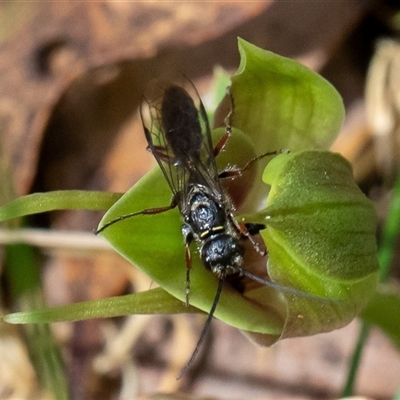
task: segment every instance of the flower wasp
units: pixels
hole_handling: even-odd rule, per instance
[[[178,207],[183,221],[181,229],[184,241],[186,264],[186,279],[185,298],[188,306],[190,298],[190,273],[192,266],[192,258],[190,248],[192,241],[196,244],[199,256],[205,268],[211,271],[218,278],[218,287],[203,330],[193,353],[179,377],[183,376],[195,359],[208,330],[219,301],[224,282],[230,282],[236,289],[241,290],[241,282],[246,277],[265,285],[280,286],[248,272],[243,266],[245,251],[244,241],[249,241],[256,252],[263,257],[266,253],[252,237],[266,227],[262,224],[240,223],[234,218],[234,206],[221,184],[221,180],[238,178],[259,159],[279,152],[265,153],[248,161],[242,168],[234,167],[218,172],[216,158],[224,148],[232,132],[228,114],[225,132],[216,145],[212,143],[211,130],[204,106],[195,88],[193,88],[199,101],[197,106],[187,90],[177,85],[172,85],[166,89],[160,102],[150,102],[144,99],[140,110],[145,136],[148,144],[147,148],[154,156],[172,192],[171,204],[161,207],[148,209],[123,215],[102,225],[96,232],[97,234],[116,222],[139,215],[148,215],[161,213]],[[151,124],[147,125],[145,113],[149,113]]]

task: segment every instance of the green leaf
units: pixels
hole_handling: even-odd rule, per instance
[[[400,291],[397,289],[387,284],[381,284],[371,300],[361,314],[362,319],[367,323],[375,325],[382,329],[385,334],[393,341],[400,351]]]
[[[20,197],[0,207],[0,222],[19,217],[56,210],[78,210],[82,209],[89,210],[106,210],[120,198],[121,194],[103,192],[71,190],[72,191],[56,191],[44,193],[36,193]]]
[[[239,38],[239,49],[241,60],[238,70],[232,77],[231,91],[234,102],[234,110],[231,123],[236,128],[247,134],[255,145],[259,154],[288,148],[291,152],[309,149],[328,149],[339,133],[344,117],[344,107],[342,99],[334,87],[322,77],[294,60],[280,56],[269,51],[261,49],[248,42]],[[248,200],[241,209],[245,212],[249,212],[254,208],[254,204],[259,204],[267,193],[267,188],[257,184],[249,194]],[[260,171],[265,167],[266,161],[260,161]],[[261,181],[261,172],[255,178],[255,182]]]
[[[288,148],[292,151],[327,148],[332,144],[340,129],[344,118],[344,108],[342,100],[335,88],[321,76],[295,61],[256,47],[243,39],[239,39],[240,65],[237,72],[233,75],[231,91],[234,99],[234,112],[232,118],[233,126],[248,134],[262,151],[271,151],[283,148]]]
[[[5,322],[16,324],[41,323],[45,323],[65,321],[77,321],[92,318],[98,318],[113,317],[134,314],[167,314],[193,312],[199,311],[192,307],[187,307],[181,302],[167,293],[161,288],[154,289],[129,295],[108,298],[83,302],[57,307],[39,309],[9,314],[4,317]]]
[[[353,319],[361,310],[375,291],[378,275],[377,245],[375,236],[376,228],[376,214],[372,204],[359,189],[353,178],[350,164],[340,155],[326,151],[305,151],[303,152],[279,155],[270,162],[265,170],[263,178],[271,187],[266,209],[259,213],[256,222],[265,223],[268,227],[261,232],[269,251],[268,270],[269,275],[275,282],[326,299],[321,301],[285,295],[288,305],[288,316],[283,336],[295,336],[299,334],[310,334],[334,329],[345,325]]]

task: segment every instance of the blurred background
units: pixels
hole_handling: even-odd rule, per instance
[[[395,0],[297,1],[270,1],[258,2],[129,2],[109,1],[87,2],[29,2],[9,1],[0,3],[0,205],[27,193],[72,189],[126,191],[155,164],[146,147],[138,110],[142,94],[153,80],[175,80],[187,75],[205,99],[212,85],[215,68],[222,67],[233,74],[239,63],[237,36],[260,47],[297,60],[327,78],[343,96],[347,115],[341,134],[333,146],[353,164],[355,177],[361,188],[375,202],[382,227],[398,174],[400,161],[399,123],[400,119],[400,7]],[[271,348],[258,348],[236,330],[216,320],[193,369],[182,380],[176,381],[176,373],[191,354],[204,321],[203,316],[133,316],[124,318],[53,324],[50,329],[44,326],[18,327],[2,324],[0,330],[0,399],[70,398],[75,399],[313,399],[339,398],[348,374],[348,364],[359,334],[360,322],[356,320],[341,330],[306,338],[284,340]],[[47,305],[52,306],[119,295],[148,289],[152,283],[92,234],[101,217],[101,212],[53,212],[30,219],[31,226],[54,229],[54,235],[37,238],[37,248],[18,254],[19,265],[30,265],[34,272],[11,269],[5,246],[0,247],[0,260],[2,264],[2,313]],[[364,398],[391,399],[400,388],[400,355],[393,343],[378,329],[372,329],[364,350],[355,385],[356,393]],[[18,288],[21,276],[33,278],[29,296],[22,295]],[[398,252],[393,252],[393,278],[400,277]],[[6,242],[7,233],[2,230],[0,240]]]

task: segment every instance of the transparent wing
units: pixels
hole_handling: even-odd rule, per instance
[[[163,96],[152,102],[144,100],[141,107],[141,116],[149,150],[153,153],[173,193],[181,193],[185,195],[189,182],[203,185],[210,189],[216,199],[223,200],[224,195],[220,186],[217,166],[215,160],[210,127],[204,106],[194,86],[191,84],[192,97],[182,86],[173,85],[165,89]]]
[[[211,131],[205,108],[198,94],[197,90],[193,86],[198,102],[198,112],[203,134],[203,139],[200,154],[200,160],[196,168],[197,173],[205,183],[214,193],[216,195],[222,194],[222,190],[219,181],[219,174],[214,155],[214,147],[212,141]]]
[[[169,145],[162,127],[162,123],[161,110],[158,103],[150,102],[146,99],[143,99],[140,109],[140,113],[145,135],[148,145],[147,149],[153,154],[160,168],[174,195],[177,193],[182,192],[187,184],[189,176],[189,171],[176,164],[176,158],[171,148]]]

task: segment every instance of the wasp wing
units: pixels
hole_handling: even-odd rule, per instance
[[[147,150],[151,152],[155,158],[162,172],[174,195],[181,192],[187,184],[190,173],[176,164],[176,158],[174,153],[169,145],[162,127],[162,121],[161,108],[157,102],[151,102],[144,98],[141,104],[140,111],[141,118],[145,135],[148,145]]]
[[[210,126],[204,106],[196,90],[193,85],[193,99],[185,88],[175,85],[166,88],[161,100],[151,102],[144,100],[141,107],[141,116],[149,150],[153,153],[174,195],[180,193],[185,197],[189,182],[203,185],[211,190],[216,199],[223,201],[223,192],[220,186],[217,166],[215,161]]]

